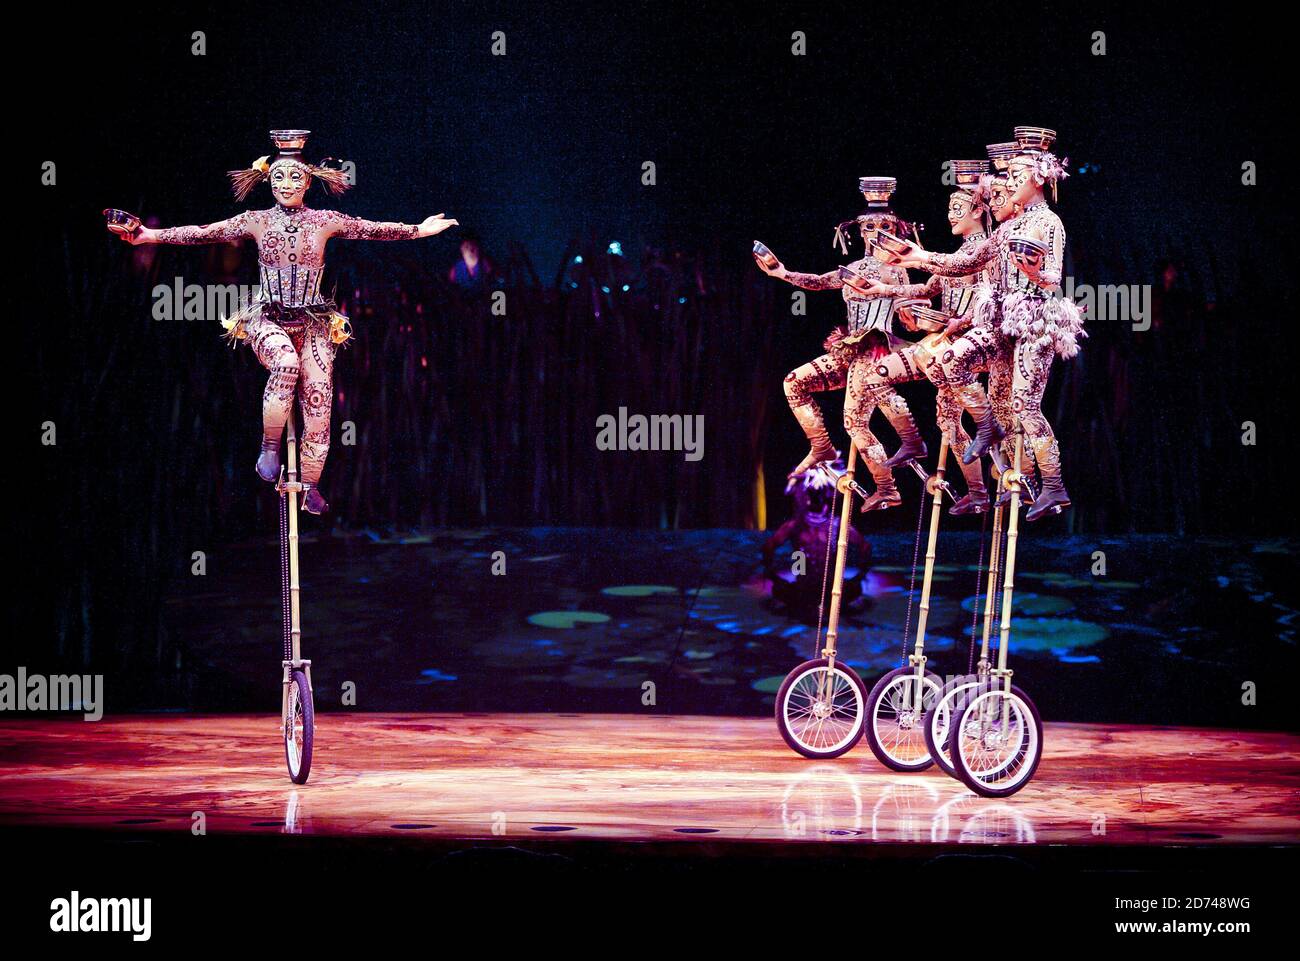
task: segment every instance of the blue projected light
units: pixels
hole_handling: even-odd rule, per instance
[[[613,241],[609,244],[608,251],[609,254],[617,256],[623,256],[623,252],[620,241]]]

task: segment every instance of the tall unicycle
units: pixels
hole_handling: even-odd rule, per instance
[[[1007,666],[1011,624],[1020,497],[1025,481],[1021,471],[1023,451],[1023,431],[1017,422],[1014,465],[1002,473],[1001,485],[1011,493],[1006,539],[999,646],[997,667],[989,671],[988,676],[956,703],[949,729],[949,757],[958,778],[976,793],[986,797],[1007,797],[1021,790],[1034,776],[1041,758],[1043,737],[1041,718],[1035,705],[1022,690],[1011,683],[1012,672]]]
[[[924,651],[943,493],[949,490],[945,477],[949,443],[946,434],[942,439],[935,473],[929,476],[917,461],[909,462],[922,478],[932,502],[923,580],[914,649],[907,657],[907,664],[882,676],[868,695],[866,735],[868,744],[880,763],[894,770],[907,772],[924,770],[934,763],[926,743],[925,730],[941,693],[942,681],[926,668],[927,658]],[[917,527],[917,547],[920,541],[920,527],[924,512],[923,500]],[[914,553],[912,587],[915,583],[916,558]],[[910,625],[911,593],[909,589],[908,621]],[[907,630],[904,626],[904,647],[906,651]]]
[[[276,487],[280,497],[280,543],[281,549],[283,648],[282,671],[282,734],[289,777],[296,784],[307,783],[311,768],[314,737],[314,711],[311,680],[311,662],[301,658],[301,639],[298,550],[298,501],[303,489],[299,476],[295,418],[291,414],[286,427],[287,458]]]
[[[783,681],[776,695],[775,718],[782,737],[793,750],[806,757],[826,759],[838,757],[850,750],[862,736],[865,716],[866,688],[859,676],[844,663],[837,661],[837,640],[853,493],[866,497],[867,493],[854,479],[853,473],[857,455],[856,444],[850,447],[845,472],[840,473],[824,462],[813,468],[827,471],[835,481],[836,496],[843,498],[839,521],[834,571],[824,645],[818,656],[799,665]],[[823,579],[829,570],[830,541],[828,537]],[[821,644],[821,608],[816,641]],[[825,585],[823,581],[821,601],[825,603]]]
[[[995,603],[1000,582],[1000,562],[1002,547],[1004,504],[994,504],[991,542],[982,612],[977,602],[972,617],[971,645],[967,673],[949,679],[943,687],[925,726],[925,738],[928,751],[938,767],[950,776],[956,777],[956,771],[948,754],[949,732],[954,708],[988,678],[991,665],[989,653]],[[975,637],[981,614],[983,624],[978,661],[975,657]],[[977,593],[979,577],[983,574],[984,532],[981,533],[980,562],[977,566]],[[1000,480],[995,495],[1001,492]],[[1000,473],[995,468],[995,477],[1000,478]]]

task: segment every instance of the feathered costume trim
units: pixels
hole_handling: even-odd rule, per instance
[[[319,327],[328,331],[332,343],[340,347],[345,345],[352,335],[352,329],[349,318],[338,310],[333,302],[301,307],[287,307],[263,301],[254,301],[220,322],[224,330],[222,337],[232,348],[237,347],[240,341],[246,340],[248,323],[266,313],[268,319],[287,329],[296,330],[312,327]]]
[[[881,330],[873,329],[857,334],[851,334],[844,324],[833,330],[823,343],[823,349],[838,361],[848,364],[860,356],[867,355],[873,360],[878,360],[892,352],[907,347],[911,343]]]
[[[973,327],[992,330],[996,330],[998,322],[998,301],[997,294],[992,285],[986,282],[977,283],[968,311],[967,316]]]
[[[1062,359],[1070,359],[1079,352],[1079,340],[1087,336],[1084,327],[1082,313],[1074,302],[1062,296],[1035,297],[1021,291],[1013,291],[1003,298],[1001,331],[1005,336],[1028,341],[1038,347],[1051,346]]]

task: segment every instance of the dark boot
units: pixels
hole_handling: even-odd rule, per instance
[[[820,408],[815,402],[801,405],[791,404],[791,410],[810,441],[810,452],[790,473],[788,477],[799,477],[820,462],[837,460],[839,455],[830,440]]]
[[[1026,520],[1032,522],[1050,514],[1058,514],[1071,504],[1069,496],[1058,476],[1048,478],[1044,476],[1044,489],[1034,502],[1032,507],[1026,514]]]
[[[961,455],[962,462],[966,464],[972,463],[982,457],[1003,438],[1004,433],[993,414],[992,406],[984,389],[977,382],[953,390],[954,394],[965,411],[970,415],[977,425],[976,436]]]
[[[915,424],[909,418],[908,422],[900,424],[896,428],[900,436],[901,445],[894,455],[884,462],[884,466],[891,469],[924,458],[928,452],[925,444]]]
[[[986,489],[971,490],[953,505],[948,512],[951,516],[959,516],[969,514],[981,514],[987,511],[989,507],[989,500]]]
[[[317,516],[325,513],[329,510],[329,505],[315,483],[303,482],[303,496],[302,505],[304,510]]]
[[[831,446],[821,448],[813,447],[808,454],[789,474],[788,478],[796,478],[801,476],[818,464],[824,462],[832,462],[838,460],[840,456],[839,452]]]
[[[951,516],[960,516],[968,514],[982,514],[989,509],[989,499],[983,476],[983,464],[979,460],[969,464],[961,464],[960,468],[966,483],[967,494],[956,502],[949,510]]]
[[[256,471],[259,477],[269,483],[274,483],[279,479],[280,471],[279,446],[278,441],[269,441],[264,437],[262,441],[261,452],[256,463]]]
[[[977,461],[998,444],[1004,436],[1004,432],[989,407],[983,414],[981,418],[976,420],[977,430],[975,437],[962,455],[962,461],[967,464]]]
[[[874,493],[864,500],[860,510],[863,514],[876,510],[884,510],[902,503],[901,495],[892,483],[885,485],[879,485]]]

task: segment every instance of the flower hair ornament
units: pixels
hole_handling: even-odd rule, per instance
[[[328,158],[319,165],[311,164],[303,160],[300,154],[311,131],[294,129],[290,130],[270,130],[270,136],[277,151],[276,155],[265,155],[254,161],[249,168],[228,172],[235,198],[242,202],[257,185],[269,179],[272,169],[280,165],[292,165],[304,171],[310,178],[320,180],[333,195],[341,194],[351,186],[347,174],[341,169],[323,166],[334,158]]]
[[[1034,159],[1032,174],[1036,182],[1041,185],[1049,182],[1052,186],[1053,203],[1057,202],[1057,183],[1069,176],[1066,168],[1069,163],[1068,157],[1062,160],[1050,151],[1056,139],[1056,131],[1049,128],[1028,126],[1018,126],[1013,129],[1020,156]]]

